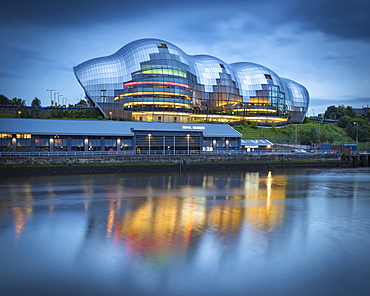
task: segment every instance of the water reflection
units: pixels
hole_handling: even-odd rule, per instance
[[[370,268],[363,264],[369,257],[366,246],[370,246],[370,239],[363,234],[370,231],[368,188],[370,172],[367,168],[347,171],[329,170],[239,172],[221,173],[104,175],[57,176],[2,179],[0,185],[0,232],[2,239],[0,246],[1,259],[4,264],[0,269],[6,275],[0,283],[9,289],[7,295],[22,294],[23,289],[13,284],[16,278],[25,278],[24,289],[33,289],[48,274],[48,284],[42,283],[46,290],[36,295],[53,294],[59,282],[63,282],[62,295],[79,289],[90,294],[121,294],[123,288],[128,294],[179,295],[225,295],[266,294],[269,281],[276,287],[275,294],[288,294],[309,278],[315,277],[319,268],[313,261],[335,267],[339,274],[323,273],[325,278],[341,279],[357,289],[367,287],[368,282],[350,278],[344,280],[347,265],[370,277]],[[328,288],[324,281],[316,279],[317,287],[307,288],[307,294],[326,291],[340,293],[348,290],[340,289],[331,282]],[[335,252],[346,255],[346,261],[336,261]],[[296,285],[287,285],[293,275],[298,277]]]
[[[252,226],[264,230],[269,231],[283,219],[287,179],[284,175],[273,176],[272,171],[266,172],[251,172],[229,175],[217,174],[206,174],[199,180],[199,176],[185,175],[174,175],[149,176],[149,182],[142,184],[144,178],[133,179],[125,176],[119,178],[119,184],[101,184],[98,179],[90,176],[79,189],[74,186],[63,188],[49,180],[46,185],[25,183],[20,186],[9,186],[9,198],[1,203],[8,202],[14,216],[14,231],[18,239],[31,217],[35,207],[51,212],[58,211],[58,205],[64,208],[66,202],[78,203],[83,200],[83,209],[87,216],[96,211],[90,208],[96,205],[97,197],[103,199],[103,204],[99,203],[99,212],[103,207],[107,209],[106,222],[106,237],[111,237],[112,233],[117,237],[127,240],[131,240],[137,245],[148,245],[146,241],[158,242],[158,246],[151,244],[150,249],[164,249],[174,241],[179,245],[182,241],[185,249],[193,234],[200,235],[208,226],[220,236],[227,235],[238,235],[243,223],[248,223]],[[68,196],[69,192],[74,194],[78,192],[77,199],[67,199],[63,201],[59,196]],[[36,196],[46,189],[45,199]],[[42,207],[47,204],[47,209]],[[35,201],[33,194],[37,197]]]

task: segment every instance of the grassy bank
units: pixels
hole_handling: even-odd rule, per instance
[[[253,139],[267,139],[275,143],[293,143],[295,142],[299,144],[303,135],[311,131],[312,127],[316,129],[322,143],[355,143],[353,139],[349,137],[345,130],[339,127],[334,123],[324,124],[313,121],[308,123],[284,126],[282,127],[262,127],[245,124],[232,126],[242,134],[242,138]]]

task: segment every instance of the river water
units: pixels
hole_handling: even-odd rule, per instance
[[[16,177],[5,177],[0,182],[0,295],[250,295],[370,295],[370,168],[350,169],[314,169],[174,174],[167,173],[145,174],[116,174]]]

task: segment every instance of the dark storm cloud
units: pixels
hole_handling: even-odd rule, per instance
[[[300,1],[294,2],[293,0],[289,17],[298,22],[308,29],[318,30],[330,35],[350,39],[354,39],[370,41],[370,1],[364,0],[311,0],[302,5],[298,2]]]
[[[115,0],[94,2],[85,0],[65,0],[61,1],[39,0],[30,1],[26,0],[21,0],[9,1],[5,1],[4,9],[0,13],[1,21],[6,24],[23,22],[49,26],[74,26],[89,23],[100,22],[104,20],[108,20],[120,17],[124,19],[129,19],[133,17],[140,17],[140,13],[156,7],[157,3],[167,1],[129,1]]]
[[[70,27],[107,21],[127,21],[131,19],[141,19],[145,21],[147,16],[159,15],[163,23],[168,18],[168,14],[178,14],[178,21],[186,24],[189,31],[195,34],[212,31],[217,23],[235,18],[243,13],[256,18],[260,24],[246,21],[245,25],[242,29],[248,31],[258,30],[260,26],[270,26],[270,30],[284,24],[295,24],[298,30],[316,30],[334,36],[342,38],[370,41],[370,0],[312,0],[308,1],[286,0],[277,1],[271,0],[260,1],[254,0],[240,0],[220,3],[212,0],[178,2],[165,0],[149,1],[129,1],[117,0],[94,2],[83,0],[48,1],[44,0],[19,0],[12,1],[6,0],[0,11],[0,22],[7,25],[23,22],[36,24],[44,26],[65,26]],[[192,19],[192,14],[203,13],[204,18]]]

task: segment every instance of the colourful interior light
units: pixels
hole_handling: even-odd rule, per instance
[[[176,96],[185,97],[190,100],[190,97],[187,95],[182,94],[178,93],[168,92],[132,92],[134,93],[129,93],[121,94],[120,97],[121,98],[134,96],[147,95],[167,95]]]
[[[175,103],[171,102],[171,103],[166,102],[162,102],[158,101],[159,102],[153,101],[155,102],[133,102],[123,103],[124,107],[141,106],[153,105],[159,107],[166,107],[170,108],[173,107],[177,107],[190,108],[190,106],[189,104],[181,103]]]
[[[142,74],[162,74],[167,75],[180,76],[186,78],[186,73],[181,71],[170,69],[152,69],[150,70],[146,70],[142,71]]]
[[[177,86],[187,88],[191,88],[190,86],[182,83],[171,82],[161,81],[136,81],[134,82],[130,82],[123,84],[124,88],[131,87],[129,86],[142,85],[151,85],[149,84],[156,85],[164,85]]]

